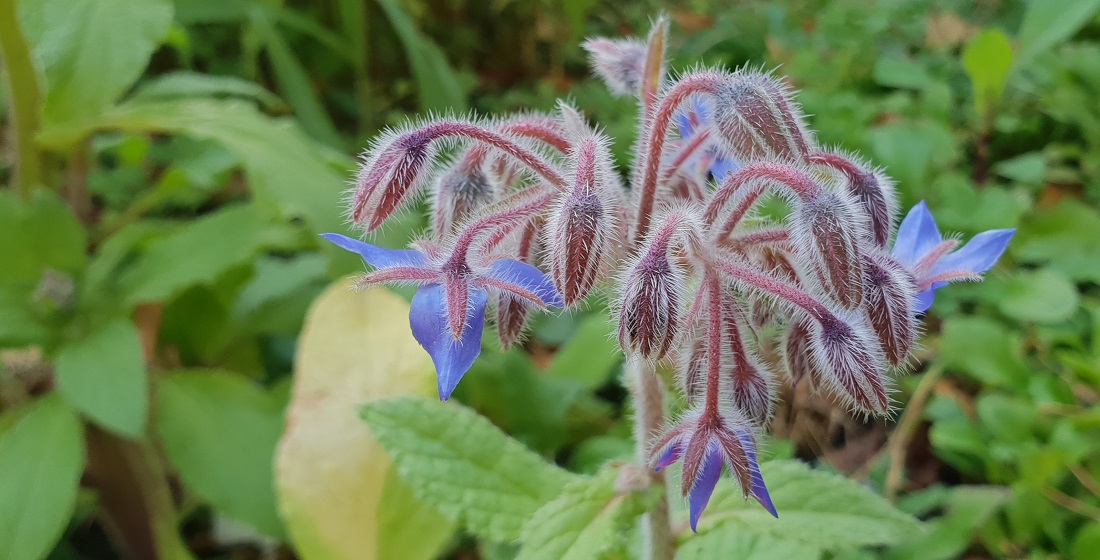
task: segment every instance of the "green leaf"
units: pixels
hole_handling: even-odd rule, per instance
[[[266,50],[279,90],[287,99],[306,132],[316,139],[332,146],[339,147],[342,143],[340,136],[317,95],[308,73],[269,17],[265,10],[253,10],[250,20],[254,30]]]
[[[439,110],[446,109],[458,112],[466,109],[466,94],[458,79],[440,48],[420,33],[416,28],[412,21],[395,0],[377,0],[401,42],[419,88],[420,105],[423,110]]]
[[[232,76],[213,75],[187,71],[176,71],[161,75],[143,84],[129,99],[133,101],[141,101],[148,102],[180,98],[223,97],[239,97],[257,101],[263,108],[273,111],[287,111],[287,104],[276,95],[258,84]]]
[[[23,0],[19,3],[21,23],[46,79],[46,94],[43,109],[43,128],[48,129],[93,119],[118,99],[144,71],[150,57],[167,35],[172,18],[173,8],[171,0]]]
[[[676,560],[710,560],[718,558],[735,558],[739,560],[816,560],[822,557],[822,551],[818,548],[797,541],[754,532],[745,527],[734,524],[727,524],[706,533],[692,536],[677,547]]]
[[[872,72],[872,76],[875,82],[884,86],[908,89],[921,90],[932,81],[924,65],[910,59],[896,56],[881,56],[876,61]]]
[[[1022,62],[1030,61],[1033,57],[1070,38],[1089,21],[1093,18],[1100,5],[1100,0],[1032,0],[1028,3],[1018,35],[1020,47],[1020,58]]]
[[[1091,559],[1097,550],[1100,550],[1100,522],[1096,521],[1092,521],[1078,531],[1073,543],[1070,556],[1070,560],[1087,560]]]
[[[437,557],[454,530],[454,525],[420,500],[400,477],[388,455],[356,412],[361,404],[396,395],[434,395],[435,379],[431,361],[407,328],[393,328],[408,321],[409,303],[381,287],[358,292],[351,289],[354,281],[335,282],[314,301],[299,339],[292,395],[287,415],[289,422],[277,449],[276,472],[280,507],[297,552],[306,560],[428,560]]]
[[[777,520],[752,500],[745,500],[734,482],[726,477],[722,480],[700,522],[699,533],[706,533],[729,524],[741,526],[749,533],[768,536],[830,550],[859,546],[895,543],[920,530],[921,526],[916,519],[896,509],[884,499],[853,481],[837,475],[816,471],[798,461],[773,461],[762,465],[762,474],[779,515]]]
[[[606,469],[600,476],[575,480],[567,485],[560,495],[535,512],[524,527],[521,538],[522,546],[515,560],[581,560],[603,558],[612,550],[626,550],[631,527],[635,518],[646,510],[650,501],[646,492],[619,492],[615,487],[619,469]]]
[[[268,220],[258,208],[251,204],[226,206],[185,226],[175,233],[151,243],[137,264],[120,278],[120,283],[129,303],[167,300],[189,286],[213,282],[220,275],[235,265],[249,260],[268,243]]]
[[[574,379],[581,382],[587,390],[593,390],[605,384],[612,369],[624,359],[617,340],[612,337],[616,329],[605,315],[597,313],[589,316],[581,322],[574,334],[565,345],[556,352],[547,372],[548,376],[564,379]]]
[[[1047,267],[1060,271],[1072,280],[1100,282],[1100,260],[1094,257],[1100,250],[1100,237],[1094,234],[1100,230],[1100,212],[1075,200],[1066,199],[1052,209],[1041,209],[1031,214],[1021,227],[1017,239],[1012,240],[1013,254],[1022,261],[1030,263],[1046,263]]]
[[[244,522],[270,536],[278,537],[284,534],[275,499],[272,464],[276,443],[283,426],[281,410],[277,403],[251,381],[234,372],[212,371],[182,371],[165,376],[157,385],[156,427],[168,458],[190,490],[233,519]]]
[[[1007,488],[996,486],[957,486],[952,489],[945,514],[926,523],[927,532],[907,540],[894,547],[886,557],[890,560],[947,560],[961,557],[972,541],[974,534],[1006,499],[1010,493]]]
[[[1075,285],[1062,274],[1048,269],[1041,269],[1037,271],[1018,271],[1004,281],[997,304],[1002,313],[1018,320],[1045,323],[1058,323],[1071,317],[1078,308],[1079,296]]]
[[[93,332],[87,337],[64,346],[57,357],[56,368],[59,393],[75,408],[105,428],[121,435],[136,439],[141,437],[145,431],[148,406],[147,381],[138,331],[129,320],[118,319]]]
[[[1007,160],[1000,161],[993,167],[998,175],[1023,184],[1035,186],[1041,186],[1045,180],[1047,170],[1046,159],[1042,152],[1036,151],[1019,155]]]
[[[973,85],[975,106],[979,115],[987,115],[991,105],[997,103],[1003,94],[1007,78],[1012,65],[1013,54],[1011,45],[1006,35],[999,29],[984,29],[968,42],[962,53],[963,65]]]
[[[32,286],[38,282],[44,270],[48,268],[71,274],[77,273],[85,264],[85,234],[82,226],[65,204],[54,193],[42,190],[34,191],[29,200],[24,201],[13,190],[0,190],[0,255],[0,286],[9,285]]]
[[[46,557],[62,534],[75,508],[79,480],[84,469],[85,455],[82,426],[75,413],[57,396],[49,394],[24,408],[10,411],[0,419],[0,444],[0,556],[6,560],[34,560]]]
[[[946,320],[943,325],[938,360],[944,367],[965,373],[989,385],[1024,388],[1031,372],[1022,359],[1019,339],[1012,335],[1000,324],[988,318],[957,316]]]
[[[361,413],[376,437],[393,459],[402,477],[419,497],[479,536],[495,540],[519,539],[524,524],[543,506],[559,495],[572,475],[547,463],[474,412],[461,406],[420,398],[403,397],[381,401],[362,407]]]
[[[101,118],[96,126],[143,132],[160,131],[213,140],[223,145],[242,162],[256,203],[277,210],[289,218],[304,217],[318,231],[345,231],[343,219],[335,209],[340,207],[341,194],[346,188],[344,175],[331,167],[316,144],[290,123],[268,119],[249,103],[237,100],[182,99],[162,102],[129,102],[112,110]]]

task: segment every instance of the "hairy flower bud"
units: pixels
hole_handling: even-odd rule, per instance
[[[433,228],[440,235],[450,235],[460,223],[474,215],[477,211],[492,202],[496,195],[495,185],[483,170],[482,166],[485,160],[485,150],[480,147],[474,147],[454,165],[439,175],[434,199]]]
[[[880,342],[881,347],[887,359],[893,364],[898,365],[904,361],[917,335],[916,312],[913,305],[916,292],[916,287],[912,275],[893,259],[883,253],[865,257],[864,271],[865,285],[865,308],[867,317]]]
[[[860,241],[865,230],[852,200],[844,195],[822,189],[814,198],[803,202],[796,207],[793,219],[797,248],[809,258],[814,274],[827,293],[845,308],[851,309],[857,307],[862,300],[862,263]]]
[[[498,337],[504,350],[508,348],[521,339],[531,313],[531,302],[509,293],[501,293],[497,301],[496,317]],[[538,239],[537,235],[538,225],[530,222],[520,233],[517,251],[517,261],[531,264],[537,252]]]
[[[699,328],[686,348],[680,353],[680,363],[678,368],[680,385],[689,404],[698,403],[703,396],[705,389],[705,384],[708,365],[708,356],[704,329]]]
[[[724,339],[730,350],[731,365],[728,376],[733,404],[747,419],[758,425],[765,425],[771,416],[774,402],[774,386],[771,375],[763,366],[758,358],[751,352],[742,335],[743,331],[738,317],[737,302],[727,296],[724,308],[722,326]]]
[[[783,342],[783,361],[793,384],[797,384],[807,377],[816,383],[824,377],[822,370],[814,355],[808,321],[794,320],[788,325]]]
[[[589,54],[589,61],[592,69],[612,92],[619,95],[637,95],[640,89],[645,68],[647,47],[645,42],[639,39],[610,39],[598,37],[586,40],[582,46]]]
[[[880,356],[875,352],[876,344],[864,331],[834,316],[830,316],[809,324],[814,357],[824,373],[824,379],[832,388],[837,395],[843,398],[856,409],[879,415],[885,414],[890,408],[885,376],[882,370]]]
[[[763,159],[777,159],[801,162],[807,156],[812,140],[803,123],[802,113],[787,87],[774,77],[756,72],[738,72],[715,93],[716,102],[714,116],[715,127],[725,139],[732,154],[740,161],[749,161]]]
[[[435,151],[431,144],[432,137],[419,129],[399,136],[373,150],[369,153],[357,176],[351,214],[353,222],[366,226],[368,231],[375,230],[417,190],[428,180],[429,170]]]
[[[868,219],[869,231],[869,239],[879,247],[886,247],[891,235],[894,220],[898,211],[894,182],[880,170],[868,169],[868,166],[858,162],[855,158],[834,153],[818,152],[810,156],[811,162],[829,167],[842,172],[846,179],[846,190],[855,196]]]
[[[682,324],[681,311],[681,294],[684,284],[683,274],[669,260],[666,248],[652,246],[629,270],[624,278],[621,296],[618,303],[619,317],[618,337],[624,350],[636,352],[643,357],[655,360],[663,358],[677,337]]]
[[[575,183],[573,189],[561,197],[558,207],[551,218],[548,226],[552,276],[567,305],[574,305],[586,296],[593,286],[611,249],[612,236],[615,230],[612,203],[606,199],[599,159],[604,148],[594,137],[581,140],[575,154],[576,164]]]

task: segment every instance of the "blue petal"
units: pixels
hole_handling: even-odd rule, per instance
[[[654,467],[654,471],[658,472],[671,465],[681,458],[683,453],[683,443],[681,439],[677,439],[671,443],[659,458]]]
[[[942,237],[931,214],[923,200],[912,208],[899,227],[892,251],[893,256],[902,264],[910,266],[914,265],[927,253],[942,241]]]
[[[1016,229],[1000,229],[983,232],[975,236],[961,248],[943,257],[932,269],[932,275],[950,271],[966,271],[979,274],[987,271],[994,265],[1004,252],[1009,242],[1015,233]]]
[[[487,291],[480,289],[470,290],[465,327],[461,339],[455,340],[448,321],[445,291],[442,285],[433,283],[422,286],[415,294],[412,300],[410,314],[410,324],[415,338],[430,354],[437,371],[439,398],[447,401],[460,380],[473,364],[481,351],[481,340],[484,327],[484,312],[488,299]]]
[[[778,514],[766,486],[759,468],[756,453],[755,446],[751,438],[746,433],[737,433],[739,438],[745,451],[751,472],[750,494],[770,513],[776,518],[778,518]]]
[[[698,521],[709,501],[722,472],[723,462],[721,456],[717,450],[708,450],[698,477],[694,482],[688,496],[689,502],[690,525],[692,530],[696,531]]]
[[[513,284],[536,295],[544,305],[552,307],[564,307],[564,302],[550,278],[537,268],[531,265],[512,259],[501,259],[492,263],[486,275],[497,280]]]
[[[741,166],[737,160],[731,157],[717,157],[710,168],[710,172],[715,181],[721,183],[726,179],[727,175],[735,173]]]
[[[427,260],[423,254],[414,250],[397,250],[380,247],[336,233],[327,233],[320,236],[348,251],[359,254],[370,266],[377,268],[388,268],[400,266],[407,266],[420,267],[427,266]]]
[[[930,308],[934,300],[934,288],[929,288],[916,295],[914,303],[914,311],[918,313],[924,313]]]
[[[706,99],[701,97],[696,96],[692,101],[690,108],[685,108],[678,113],[677,118],[681,138],[687,138],[693,134],[695,127],[691,118],[693,112],[695,115],[695,122],[700,123],[704,123],[710,119],[711,109]]]

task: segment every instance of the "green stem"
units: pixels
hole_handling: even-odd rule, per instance
[[[653,484],[660,487],[660,497],[658,503],[643,516],[643,559],[648,560],[672,560],[675,551],[671,527],[667,487],[664,474],[648,468],[649,454],[653,439],[657,437],[664,421],[664,387],[653,365],[639,359],[628,359],[627,365],[629,378],[628,385],[632,393],[635,410],[635,439],[636,459],[651,475]]]
[[[16,0],[0,0],[0,58],[5,66],[11,107],[9,112],[16,154],[16,170],[13,181],[24,195],[28,196],[32,189],[42,184],[42,160],[34,140],[38,124],[40,96],[31,51],[18,24]]]

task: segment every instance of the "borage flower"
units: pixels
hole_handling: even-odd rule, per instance
[[[484,266],[469,265],[464,248],[447,257],[434,251],[396,250],[383,248],[339,234],[329,233],[321,236],[346,250],[359,254],[367,264],[377,269],[360,279],[359,286],[387,283],[410,283],[420,286],[411,301],[410,324],[414,337],[430,355],[437,370],[439,398],[447,400],[463,376],[470,368],[480,353],[489,291],[507,293],[538,307],[561,307],[563,302],[550,279],[535,267],[513,259],[499,258]]]
[[[899,227],[892,251],[893,257],[913,274],[917,289],[915,311],[919,313],[931,308],[934,298],[934,291],[945,286],[950,282],[981,280],[981,274],[989,270],[1002,255],[1016,230],[1012,229],[999,229],[982,232],[958,249],[959,241],[955,239],[944,240],[924,200],[912,208]]]
[[[712,119],[713,107],[712,102],[702,97],[698,97],[682,111],[677,116],[679,134],[689,147],[693,138],[700,142],[707,142],[708,146],[698,159],[699,164],[706,167],[713,178],[718,181],[724,180],[727,175],[735,172],[741,167],[740,163],[713,141],[708,138],[696,138],[700,135],[710,136],[710,128],[713,124]]]

